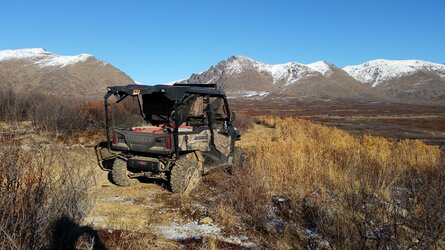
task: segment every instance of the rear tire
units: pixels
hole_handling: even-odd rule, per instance
[[[127,162],[121,159],[117,158],[116,158],[113,165],[112,170],[112,179],[116,185],[124,187],[126,187],[134,185],[138,183],[138,180],[129,178],[128,173],[127,166]]]
[[[198,161],[193,157],[180,157],[175,163],[171,172],[170,181],[171,188],[174,193],[178,193],[187,194],[191,193],[202,181],[202,174],[199,165]]]

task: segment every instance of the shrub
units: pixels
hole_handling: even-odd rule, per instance
[[[11,90],[0,90],[0,120],[10,122],[14,122],[22,120],[31,120],[36,127],[43,131],[53,134],[57,137],[72,137],[82,133],[103,133],[104,123],[103,102],[99,101],[86,101],[72,100],[55,96],[45,95],[37,92],[30,94],[17,94]]]
[[[235,127],[240,130],[245,131],[253,126],[254,123],[255,125],[256,120],[255,118],[246,114],[239,112],[237,112],[234,124]]]
[[[0,120],[6,120],[14,122],[22,119],[27,116],[29,107],[29,99],[21,97],[15,94],[15,92],[11,89],[0,89]]]
[[[0,210],[0,249],[40,249],[52,245],[51,241],[55,237],[59,237],[68,231],[62,231],[53,232],[53,228],[59,221],[68,219],[78,224],[89,210],[92,204],[87,197],[87,190],[94,178],[89,169],[81,169],[79,163],[66,157],[64,150],[55,146],[43,146],[33,149],[15,142],[11,143],[14,137],[7,144],[3,144],[0,153]]]

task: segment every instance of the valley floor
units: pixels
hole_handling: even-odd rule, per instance
[[[429,144],[441,145],[445,145],[445,102],[428,102],[422,103],[418,101],[413,103],[368,102],[368,101],[334,99],[336,100],[300,100],[291,98],[287,99],[279,98],[281,99],[270,98],[272,99],[244,99],[230,100],[231,106],[237,111],[250,115],[294,116],[306,119],[326,125],[336,127],[354,134],[368,134],[386,137],[396,139],[419,139]]]
[[[381,242],[371,237],[387,226],[386,218],[398,219],[402,233],[395,236],[419,241],[418,246],[444,245],[445,209],[441,193],[434,193],[436,189],[432,180],[443,186],[443,160],[439,163],[439,148],[414,141],[401,141],[401,139],[420,139],[429,144],[445,146],[445,106],[439,106],[331,101],[271,100],[267,103],[257,100],[230,100],[241,123],[247,116],[270,116],[257,120],[256,125],[250,121],[240,143],[242,147],[251,148],[249,162],[242,171],[229,176],[226,172],[218,172],[205,177],[203,183],[196,194],[189,196],[173,194],[167,190],[166,184],[142,179],[140,184],[129,187],[118,187],[111,182],[109,171],[102,170],[97,163],[93,146],[102,139],[98,136],[65,141],[50,139],[49,134],[35,133],[31,122],[25,122],[13,129],[7,124],[1,124],[0,139],[9,143],[8,134],[15,134],[13,139],[19,142],[24,152],[31,148],[38,150],[41,145],[55,145],[64,149],[59,152],[68,152],[62,157],[65,162],[77,158],[72,167],[91,170],[94,182],[88,186],[88,195],[93,205],[76,230],[93,232],[93,237],[76,239],[76,247],[80,249],[99,243],[109,249],[247,249],[262,247],[275,247],[292,249],[296,246],[303,246],[311,249],[318,246],[354,248],[358,243],[372,246]],[[370,210],[377,220],[348,238],[349,231],[362,224],[361,220]],[[437,225],[437,230],[424,231],[415,227],[416,223],[431,223],[431,218],[444,223]],[[438,233],[439,240],[423,241],[419,235],[431,232]],[[342,129],[340,130],[318,125],[302,119],[269,117],[295,116]],[[353,136],[341,130],[362,135],[367,133],[396,139],[392,140],[370,136]],[[371,208],[363,210],[361,204],[349,203],[353,196]],[[392,237],[382,239],[383,244],[399,244]],[[409,183],[414,178],[420,183]],[[416,203],[411,205],[413,194]],[[427,210],[433,206],[441,209]],[[419,207],[425,210],[418,213]],[[391,230],[384,234],[392,235]]]

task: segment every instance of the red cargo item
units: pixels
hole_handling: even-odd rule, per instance
[[[133,128],[134,133],[135,132],[148,133],[159,134],[163,134],[164,132],[164,130],[162,128],[158,127],[150,127],[146,128],[137,127]]]

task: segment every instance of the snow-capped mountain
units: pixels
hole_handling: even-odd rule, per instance
[[[324,97],[328,98],[332,97],[347,98],[373,98],[377,95],[367,86],[360,83],[341,69],[332,64],[322,61],[309,64],[305,64],[294,62],[272,65],[256,61],[246,56],[233,56],[199,74],[194,74],[188,79],[181,81],[181,83],[198,83],[203,84],[214,83],[224,87],[229,96],[236,97],[257,97],[274,96],[278,95],[282,96],[301,97]]]
[[[259,62],[245,56],[233,56],[227,60],[227,62],[225,65],[226,73],[231,74],[240,74],[249,69],[257,71],[261,73],[267,74],[272,76],[274,85],[283,81],[285,81],[287,85],[290,83],[309,76],[324,72],[324,68],[330,68],[322,62],[313,63],[321,66],[308,67],[310,66],[299,63],[293,62],[282,64],[271,65]]]
[[[412,75],[419,72],[432,73],[440,77],[445,77],[445,65],[432,63],[418,60],[391,60],[377,59],[379,60],[374,60],[358,65],[344,67],[343,69],[360,82],[372,85],[372,87],[377,87],[378,85],[386,83],[396,78]]]
[[[47,51],[41,48],[32,48],[30,49],[6,50],[0,50],[0,87],[5,88],[10,88],[18,92],[30,92],[38,90],[53,95],[60,95],[78,97],[94,98],[103,96],[106,91],[106,86],[117,85],[134,84],[134,81],[124,73],[111,65],[88,54],[83,54],[71,56],[58,55]]]
[[[224,87],[229,95],[233,97],[251,97],[280,96],[330,98],[371,99],[395,99],[399,100],[408,99],[445,99],[445,65],[416,60],[374,60],[358,65],[344,67],[343,69],[324,61],[320,61],[309,64],[305,64],[294,62],[272,65],[256,61],[246,56],[233,56],[223,61],[198,74],[193,74],[189,79],[179,81],[183,83],[197,83],[201,84],[214,83]]]
[[[47,51],[41,48],[32,48],[30,49],[8,50],[4,50],[0,51],[0,61],[23,60],[27,60],[31,61],[37,65],[41,67],[63,67],[85,61],[89,58],[94,56],[87,54],[82,54],[74,56],[63,56],[54,54]]]
[[[324,76],[329,76],[332,72],[332,68],[336,68],[337,67],[324,61],[319,61],[309,64],[305,65],[312,69],[319,72]]]
[[[427,99],[431,98],[438,99],[445,99],[445,65],[417,60],[388,60],[381,59],[370,61],[359,65],[351,66],[347,66],[342,68],[354,78],[363,83],[370,86],[381,93],[395,98],[410,99]]]
[[[230,97],[262,98],[268,97],[327,98],[339,98],[369,100],[393,99],[397,100],[416,99],[426,100],[431,99],[445,100],[445,65],[416,60],[374,60],[358,65],[347,66],[343,69],[324,61],[320,61],[309,64],[294,62],[273,65],[257,61],[245,56],[233,56],[212,66],[207,70],[197,74],[193,74],[187,79],[179,80],[175,82],[206,84],[213,83],[223,87]],[[93,98],[103,96],[107,86],[131,84],[136,83],[128,76],[111,65],[88,54],[83,54],[72,56],[57,55],[40,48],[13,50],[0,50],[0,88],[10,88],[18,92],[39,90],[49,94]]]

